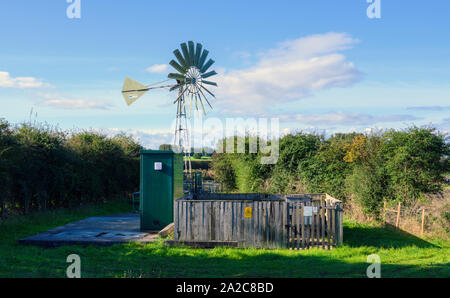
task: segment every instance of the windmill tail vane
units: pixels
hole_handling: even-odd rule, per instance
[[[123,96],[128,106],[129,106],[133,103],[148,91],[154,89],[158,89],[169,88],[175,86],[174,84],[170,85],[154,86],[158,84],[165,82],[170,81],[170,79],[154,84],[146,86],[134,80],[127,77],[124,82],[123,88],[122,91]]]

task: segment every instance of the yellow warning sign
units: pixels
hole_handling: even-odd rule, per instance
[[[246,207],[245,210],[245,218],[252,218],[252,207]]]

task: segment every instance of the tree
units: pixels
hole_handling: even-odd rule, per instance
[[[166,151],[172,151],[172,145],[168,144],[163,144],[159,146],[159,150]]]
[[[389,175],[394,198],[406,203],[410,203],[419,198],[422,193],[431,192],[437,192],[441,190],[443,179],[442,175],[445,173],[445,166],[440,160],[449,154],[449,145],[445,143],[445,137],[433,128],[428,127],[420,128],[413,126],[413,127],[400,131],[391,130],[386,133],[384,139],[384,152],[386,159],[386,168]]]

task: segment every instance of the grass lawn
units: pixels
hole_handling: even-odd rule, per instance
[[[118,213],[130,211],[130,206],[123,202],[116,202],[98,206],[86,206],[70,212],[65,210],[55,211],[9,219],[5,222],[0,222],[0,277],[64,277],[67,268],[66,257],[70,254],[78,254],[81,258],[81,269],[82,277],[364,277],[368,264],[366,260],[369,254],[378,254],[381,258],[381,277],[450,277],[450,246],[448,241],[421,239],[405,233],[379,227],[346,222],[344,230],[344,246],[330,251],[315,249],[304,251],[218,248],[209,250],[186,248],[173,248],[164,246],[162,240],[152,244],[128,244],[109,247],[62,247],[51,249],[18,245],[17,240],[70,222],[92,216]]]

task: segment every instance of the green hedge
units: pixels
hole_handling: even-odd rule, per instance
[[[142,147],[129,136],[121,135],[110,137],[96,132],[88,131],[72,133],[62,131],[45,125],[35,124],[23,124],[13,127],[6,121],[0,119],[0,189],[1,211],[3,216],[7,213],[27,212],[52,208],[69,207],[89,202],[105,201],[137,190],[139,185],[139,151]]]

